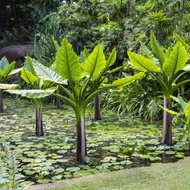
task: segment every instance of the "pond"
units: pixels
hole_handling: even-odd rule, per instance
[[[184,133],[182,128],[173,128],[173,138],[174,144],[171,148],[158,143],[161,136],[162,122],[152,123],[144,122],[138,118],[130,117],[122,118],[118,118],[117,114],[102,109],[102,121],[92,121],[93,113],[93,109],[87,109],[86,116],[87,150],[88,154],[86,158],[87,165],[81,165],[75,161],[75,157],[76,153],[75,148],[76,131],[75,126],[75,118],[73,110],[68,105],[63,105],[63,109],[57,110],[53,104],[45,104],[43,111],[43,120],[45,135],[44,137],[35,137],[35,109],[33,104],[30,100],[22,99],[16,99],[6,98],[4,101],[4,107],[5,113],[1,114],[0,119],[0,145],[4,142],[10,143],[10,147],[17,152],[20,165],[19,172],[25,176],[25,180],[34,182],[35,184],[39,184],[58,181],[59,180],[118,170],[135,167],[144,166],[148,166],[152,164],[163,162],[174,162],[182,158],[187,155],[188,147],[187,138]]]

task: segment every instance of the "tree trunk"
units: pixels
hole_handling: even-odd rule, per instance
[[[77,119],[77,139],[76,156],[76,160],[80,163],[85,163],[85,157],[87,156],[86,145],[86,140],[85,123],[85,116],[84,111],[79,110],[80,114],[81,115],[76,117]]]
[[[60,99],[59,97],[56,97],[56,105],[57,109],[60,109],[61,108],[61,104]],[[56,93],[60,94],[58,93],[60,93],[60,89],[58,88],[56,91]]]
[[[101,120],[101,116],[100,109],[101,111],[100,106],[100,96],[98,93],[95,97],[94,104],[94,120],[96,121],[97,120]]]
[[[161,143],[164,144],[168,145],[168,146],[172,145],[172,119],[171,114],[170,114],[166,111],[164,109],[163,120],[163,126],[162,135],[162,139]],[[164,96],[164,108],[171,109],[171,104]]]
[[[4,109],[3,111],[3,92],[4,91],[0,90],[0,113],[3,113]]]
[[[37,100],[36,107],[36,135],[39,136],[43,136],[44,134],[43,128],[42,113],[42,106],[43,104],[41,100],[39,100],[38,102]]]

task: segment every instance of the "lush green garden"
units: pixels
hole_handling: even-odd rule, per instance
[[[145,166],[160,162],[174,162],[189,155],[190,147],[190,133],[189,54],[190,50],[187,21],[190,17],[190,3],[184,1],[176,2],[147,0],[149,1],[97,1],[69,1],[61,2],[55,1],[54,5],[45,3],[44,9],[40,10],[37,4],[29,3],[34,20],[37,16],[36,12],[44,15],[32,30],[35,31],[35,36],[29,35],[27,39],[33,38],[33,49],[25,59],[22,67],[15,69],[15,62],[9,63],[5,56],[0,62],[0,137],[1,148],[0,153],[0,168],[2,175],[0,180],[2,188],[21,189],[27,185],[54,182],[61,180],[79,177],[140,166]],[[5,28],[1,35],[4,46],[8,34]],[[11,33],[18,32],[17,26]],[[27,6],[22,5],[26,11]]]

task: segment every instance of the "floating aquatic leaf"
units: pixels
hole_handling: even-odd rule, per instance
[[[81,169],[78,167],[70,167],[66,169],[66,171],[75,172]]]

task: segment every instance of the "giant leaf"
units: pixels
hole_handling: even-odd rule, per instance
[[[29,71],[25,68],[23,67],[21,71],[21,78],[23,78],[27,83],[32,84],[37,81],[39,81],[39,78],[38,77],[34,75]]]
[[[189,101],[186,106],[185,112],[186,122],[188,129],[189,130],[190,130],[190,101]],[[189,132],[190,132],[190,131],[189,131]]]
[[[145,71],[154,72],[160,72],[160,68],[153,62],[154,61],[145,57],[129,51],[128,54],[130,62],[133,64],[134,68],[134,69],[145,72]]]
[[[0,83],[0,90],[13,89],[17,87],[19,85],[15,84],[4,84]]]
[[[33,62],[34,69],[38,77],[44,80],[46,80],[51,81],[55,83],[63,84],[67,81],[64,81],[61,75],[48,67],[47,67],[42,64],[38,62]]]
[[[159,61],[161,67],[161,69],[164,62],[165,62],[165,58],[166,56],[163,50],[163,49],[159,44],[156,39],[155,35],[152,33],[151,32],[150,41],[151,47],[153,52],[156,56]]]
[[[24,67],[34,75],[36,75],[33,65],[33,63],[35,60],[28,56],[27,56],[24,63]]]
[[[55,90],[58,88],[56,87],[52,88],[43,90],[38,89],[24,90],[7,90],[5,91],[11,94],[15,94],[20,95],[23,97],[30,98],[28,99],[44,98],[50,95],[55,92]]]
[[[94,80],[98,77],[101,71],[105,68],[106,62],[105,57],[103,51],[103,46],[100,44],[96,46],[93,51],[84,62],[82,65],[82,70],[83,68],[84,74],[87,74],[85,75],[89,76]]]
[[[78,57],[74,51],[71,44],[69,43],[67,39],[64,39],[62,42],[62,44],[57,54],[56,59],[56,71],[58,71],[61,75],[63,78],[64,79],[68,79],[66,80],[78,82],[81,78],[82,76],[82,72],[81,67],[79,62]]]
[[[169,57],[168,57],[163,65],[163,70],[167,76],[171,76],[176,73],[178,72],[178,71],[183,69],[188,59],[188,54],[184,46],[179,42],[174,46],[174,47],[172,52],[171,52]]]
[[[145,73],[143,72],[139,72],[141,73],[138,73],[133,76],[127,76],[127,77],[116,80],[111,84],[107,84],[102,87],[103,88],[110,88],[115,87],[124,86],[128,85],[136,80],[141,78],[145,76]]]
[[[115,47],[110,54],[107,61],[106,62],[106,69],[113,65],[116,59],[116,57],[117,53]]]
[[[0,70],[4,71],[4,70],[9,64],[9,63],[6,57],[3,57],[0,61]]]
[[[11,73],[11,70],[12,72],[15,66],[15,63],[17,62],[13,62],[11,63],[5,68],[3,72],[3,76],[6,77]]]
[[[186,49],[188,52],[190,50],[190,46],[185,42],[183,38],[178,35],[174,33],[173,37],[174,35],[174,39],[175,37],[179,42],[183,43],[182,44]]]
[[[145,44],[141,42],[141,50],[147,58],[151,59],[155,62],[153,63],[157,63],[155,64],[160,67],[159,61],[149,49]]]

